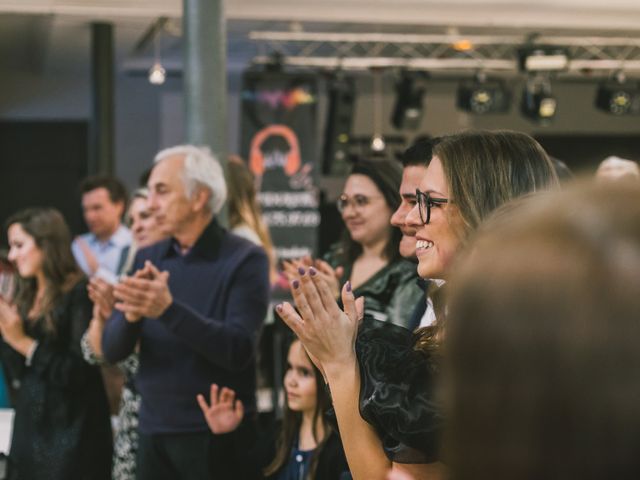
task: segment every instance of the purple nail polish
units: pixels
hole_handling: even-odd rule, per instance
[[[292,285],[295,290],[296,289],[299,287],[300,282],[297,279],[292,282]]]
[[[317,273],[316,269],[314,267],[310,267],[309,270],[309,272],[311,276],[315,276]]]
[[[347,292],[351,292],[352,291],[352,287],[350,281],[347,281],[346,286],[346,288]]]
[[[302,266],[298,267],[298,271],[300,275],[304,275],[305,274],[305,270]]]
[[[276,311],[279,313],[281,313],[283,308],[282,304],[278,304],[277,306],[276,304]]]

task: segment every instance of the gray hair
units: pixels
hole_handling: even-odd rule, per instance
[[[170,157],[177,156],[184,156],[183,179],[187,196],[190,198],[194,195],[198,187],[203,187],[207,189],[211,195],[207,206],[209,211],[215,216],[220,211],[227,197],[227,187],[222,167],[208,147],[199,147],[192,145],[181,145],[162,150],[155,156],[154,163],[156,164]]]

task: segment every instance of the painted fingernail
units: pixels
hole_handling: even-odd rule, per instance
[[[313,267],[310,267],[309,270],[309,272],[311,276],[315,276],[317,274],[317,270]]]
[[[302,267],[298,267],[298,271],[300,275],[304,275],[305,273],[305,269]]]
[[[283,308],[282,304],[278,304],[277,306],[276,304],[276,311],[279,313],[281,313]]]
[[[352,291],[352,287],[350,281],[347,281],[346,286],[346,288],[347,292],[351,292]]]
[[[297,279],[292,282],[292,285],[295,290],[296,289],[299,287],[300,283]]]

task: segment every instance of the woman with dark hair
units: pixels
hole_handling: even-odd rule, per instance
[[[391,215],[397,210],[401,200],[399,192],[402,175],[401,165],[384,160],[359,160],[353,167],[337,203],[345,225],[341,241],[333,245],[323,260],[309,261],[296,264],[297,270],[289,265],[288,274],[291,279],[298,278],[301,272],[313,263],[318,275],[322,276],[329,284],[336,299],[340,299],[340,281],[349,280],[356,295],[365,298],[365,314],[378,320],[404,326],[408,325],[414,308],[423,293],[417,283],[415,265],[403,259],[399,251],[399,245],[402,234],[399,229],[390,225]]]
[[[19,385],[10,455],[11,479],[110,479],[111,433],[107,400],[99,370],[83,361],[80,340],[92,316],[92,305],[86,293],[86,282],[71,253],[69,232],[61,214],[55,210],[44,208],[29,208],[14,215],[6,222],[10,247],[9,258],[17,267],[19,282],[13,305],[0,299],[0,353],[12,385]]]
[[[453,477],[458,480],[565,479],[597,480],[606,478],[628,480],[640,478],[640,459],[637,440],[640,436],[640,350],[637,343],[640,336],[640,188],[622,183],[611,189],[609,185],[584,185],[540,198],[528,199],[489,221],[477,237],[451,283],[446,355],[448,432],[445,452]]]
[[[340,480],[348,470],[339,436],[324,415],[331,403],[320,372],[311,361],[300,341],[296,339],[290,345],[287,357],[287,367],[284,382],[286,396],[284,414],[275,443],[272,439],[261,439],[258,446],[246,458],[240,459],[240,463],[258,463],[262,466],[267,465],[261,470],[265,478],[276,480]],[[226,387],[219,391],[217,384],[211,387],[210,406],[200,394],[198,401],[213,433],[218,435],[230,432],[237,428],[243,418],[243,407],[239,400],[234,401],[235,393]],[[243,445],[244,450],[248,452],[248,445]]]
[[[298,336],[314,360],[322,369],[331,390],[336,415],[349,465],[355,479],[382,479],[390,468],[410,473],[417,478],[441,479],[444,475],[439,449],[441,419],[435,388],[446,309],[442,288],[432,293],[436,319],[434,324],[418,331],[415,338],[392,325],[379,325],[366,320],[358,332],[358,325],[362,314],[356,303],[352,286],[348,282],[342,289],[344,312],[337,305],[328,286],[313,268],[292,284],[292,291],[300,316],[288,302],[278,306],[277,311]],[[556,186],[558,181],[552,165],[544,150],[529,136],[514,132],[473,132],[469,131],[443,138],[434,148],[433,157],[417,192],[417,204],[407,217],[407,222],[416,228],[418,272],[422,278],[447,280],[454,260],[470,235],[491,211],[511,199],[530,192]]]

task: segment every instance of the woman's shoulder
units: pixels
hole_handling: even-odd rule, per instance
[[[232,228],[230,232],[238,236],[246,239],[259,246],[263,246],[259,236],[250,226],[245,223],[241,223]]]
[[[343,262],[344,252],[344,248],[342,242],[336,242],[330,246],[328,250],[321,258],[328,263],[334,268],[337,266],[341,266]]]

